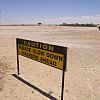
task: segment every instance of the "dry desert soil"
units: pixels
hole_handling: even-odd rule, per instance
[[[20,64],[20,75],[17,75],[16,46],[16,38],[20,38],[35,41],[41,42],[68,47],[67,62],[67,71],[65,72],[64,99],[65,100],[100,100],[100,32],[95,26],[94,28],[90,27],[79,27],[47,26],[0,26],[0,100],[60,100],[61,96],[61,90],[62,84],[61,86],[62,76],[62,71],[58,69],[49,66],[21,56],[19,56]]]

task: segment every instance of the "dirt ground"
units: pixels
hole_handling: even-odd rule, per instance
[[[58,45],[68,47],[67,64],[67,70],[65,74],[65,81],[64,96],[64,100],[100,100],[100,32],[97,28],[81,27],[74,27],[52,26],[0,26],[0,100],[60,100],[61,96],[61,89],[62,71],[32,60],[21,56],[19,56],[20,64],[20,75],[17,75],[16,53],[16,38],[20,38],[30,40]]]

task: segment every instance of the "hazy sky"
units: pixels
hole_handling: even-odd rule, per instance
[[[51,24],[57,24],[65,22],[68,23],[100,23],[100,0],[0,0],[0,23],[6,24],[21,23],[37,23],[39,22]]]

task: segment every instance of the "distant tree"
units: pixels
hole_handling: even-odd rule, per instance
[[[42,23],[38,23],[38,26],[42,25]]]
[[[22,26],[25,26],[23,23]]]
[[[83,24],[80,24],[80,26],[85,27],[87,25]]]

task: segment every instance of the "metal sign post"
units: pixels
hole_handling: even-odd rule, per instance
[[[16,39],[16,43],[17,55],[17,66],[18,76],[19,74],[19,60],[18,49],[18,39]]]
[[[63,100],[64,92],[64,82],[65,76],[65,72],[67,68],[66,69],[67,65],[66,63],[67,61],[67,50],[65,53],[64,61],[65,59],[63,68],[62,73],[62,85],[61,96],[61,100]]]
[[[62,85],[61,96],[61,100],[63,100],[64,90],[64,80],[65,74],[65,70],[63,68],[62,75]]]

